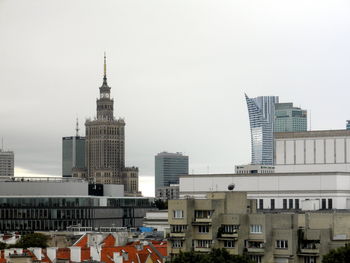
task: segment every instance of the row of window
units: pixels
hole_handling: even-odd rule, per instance
[[[300,199],[284,199],[282,200],[283,204],[283,209],[300,209]],[[321,199],[321,209],[333,209],[333,200],[331,199]],[[275,200],[276,199],[270,199],[270,209],[276,209]],[[258,205],[259,203],[259,209],[264,209],[264,199],[259,199]],[[306,201],[310,199],[305,199]]]
[[[213,211],[211,210],[195,210],[195,218],[202,219],[210,219],[212,215]],[[173,218],[177,219],[184,218],[184,211],[182,210],[173,210]]]

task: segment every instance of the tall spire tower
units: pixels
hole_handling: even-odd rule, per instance
[[[100,92],[100,97],[97,101],[97,119],[102,120],[112,120],[114,119],[113,114],[113,99],[110,98],[110,88],[107,83],[107,73],[106,54],[104,54],[104,70],[103,83],[101,87],[99,88]]]
[[[124,131],[125,123],[123,119],[118,119],[114,117],[113,108],[114,102],[110,95],[111,87],[108,86],[107,81],[107,67],[106,54],[104,54],[103,73],[103,81],[102,86],[99,87],[99,97],[96,102],[97,104],[97,118],[94,120],[87,120],[85,124],[86,128],[86,153],[87,175],[90,182],[99,183],[123,184],[122,175],[125,166],[125,150],[124,141],[125,143]]]

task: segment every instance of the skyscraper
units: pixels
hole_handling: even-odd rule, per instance
[[[186,156],[181,153],[175,153],[161,152],[155,156],[155,189],[165,186],[170,186],[170,184],[179,184],[179,175],[183,175],[188,174],[188,156]]]
[[[251,163],[256,164],[273,165],[273,135],[274,127],[275,105],[279,100],[278,96],[262,96],[254,98],[250,98],[245,94],[246,101],[248,109],[250,123],[251,137]]]
[[[124,184],[125,190],[132,189],[133,193],[138,193],[138,167],[125,168],[125,135],[124,130],[125,126],[125,122],[122,118],[116,119],[114,116],[113,110],[114,106],[114,101],[111,97],[110,90],[112,89],[107,85],[106,66],[106,55],[104,58],[104,73],[102,86],[99,88],[100,96],[97,100],[97,117],[92,120],[90,119],[86,120],[85,124],[86,128],[85,153],[86,158],[87,178],[90,182],[109,184]],[[128,182],[134,184],[131,186],[127,185]]]
[[[72,170],[73,168],[78,169],[84,169],[85,167],[85,137],[83,137],[79,136],[78,131],[79,131],[78,126],[78,121],[77,123],[76,132],[76,136],[64,137],[62,139],[62,176],[65,177],[71,177],[72,175]]]
[[[14,152],[10,151],[5,151],[2,149],[0,149],[0,177],[5,176],[14,176]]]
[[[277,132],[298,132],[307,131],[307,111],[297,107],[293,107],[293,103],[276,103],[275,106],[275,114],[274,131]]]

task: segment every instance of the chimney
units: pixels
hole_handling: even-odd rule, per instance
[[[28,248],[28,250],[29,250],[34,254],[37,259],[37,260],[41,261],[42,259],[42,248],[36,247],[31,247],[33,248]]]
[[[46,250],[47,255],[51,262],[55,263],[56,261],[56,256],[57,248],[55,247],[48,247]]]
[[[113,259],[114,263],[123,263],[123,258],[120,254],[119,252],[114,252],[113,255]]]
[[[73,262],[81,262],[81,247],[70,247],[70,260]]]
[[[90,249],[90,253],[92,260],[99,261],[100,261],[100,254],[97,247],[93,246],[91,246]]]

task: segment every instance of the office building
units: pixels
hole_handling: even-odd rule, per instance
[[[90,184],[85,180],[74,178],[42,178],[25,178],[7,177],[0,180],[0,232],[9,231],[15,231],[23,233],[37,231],[48,231],[65,230],[71,226],[91,227],[93,229],[101,227],[139,227],[143,225],[143,220],[147,212],[155,209],[152,203],[154,198],[132,197],[124,197],[124,189],[122,185],[105,184]]]
[[[263,96],[254,98],[250,98],[246,95],[245,95],[248,111],[250,123],[251,139],[251,164],[269,165],[273,165],[273,135],[274,127],[275,107],[275,103],[279,103],[279,98],[275,96]]]
[[[238,174],[244,174],[269,173],[274,173],[275,171],[275,167],[270,165],[257,165],[250,164],[246,165],[236,165],[235,168],[235,173]]]
[[[1,149],[0,150],[0,177],[7,176],[14,176],[14,152],[10,151],[5,151]]]
[[[275,170],[277,173],[300,172],[350,172],[350,130],[320,130],[318,131],[295,132],[281,133],[274,133],[274,139],[275,155],[274,159],[275,165]]]
[[[172,184],[169,186],[160,187],[156,188],[156,193],[155,195],[156,199],[160,199],[164,201],[166,200],[177,199],[179,198],[179,185],[177,184]]]
[[[307,131],[307,111],[297,107],[293,107],[293,103],[275,103],[275,110],[274,131],[277,132],[298,132]]]
[[[188,157],[179,152],[175,153],[161,152],[155,156],[155,188],[157,192],[157,189],[165,186],[169,186],[172,184],[179,184],[179,176],[188,174]]]
[[[267,211],[261,213],[255,209],[255,201],[247,199],[245,192],[232,192],[224,193],[214,192],[208,193],[205,199],[196,199],[170,200],[168,211],[170,230],[168,241],[168,253],[171,257],[185,251],[191,251],[205,253],[209,253],[212,248],[225,248],[229,253],[237,255],[247,255],[253,261],[259,263],[268,263],[272,262],[283,263],[318,263],[322,261],[322,256],[328,253],[331,249],[344,246],[349,242],[350,232],[350,211],[338,212],[334,211],[326,212],[301,212],[296,211],[275,213]]]
[[[95,183],[114,184],[124,184],[128,182],[134,183],[134,180],[130,180],[123,178],[123,171],[125,171],[124,175],[129,175],[128,171],[125,166],[125,122],[123,118],[116,119],[113,112],[114,106],[114,101],[111,97],[111,87],[109,87],[107,83],[106,66],[106,57],[104,57],[104,74],[102,86],[99,88],[100,96],[97,100],[97,116],[94,120],[89,119],[85,121],[86,131],[86,164],[87,168],[86,175],[88,180]],[[138,194],[138,190],[133,186],[125,185],[125,190],[132,189]],[[133,169],[132,174],[136,175],[134,179],[138,180],[138,169]],[[138,188],[138,183],[135,184]],[[80,174],[83,175],[82,171]]]
[[[69,137],[63,137],[62,140],[62,176],[65,177],[71,177],[73,172],[73,168],[78,169],[84,169],[85,167],[85,137],[75,136],[71,136]]]
[[[272,209],[270,210],[283,209],[314,210],[345,209],[350,209],[350,172],[319,172],[278,173],[274,172],[269,174],[265,173],[245,174],[192,174],[180,177],[180,199],[189,197],[201,198],[205,197],[207,193],[218,191],[228,192],[230,190],[246,192],[249,199],[257,200],[259,209]]]

